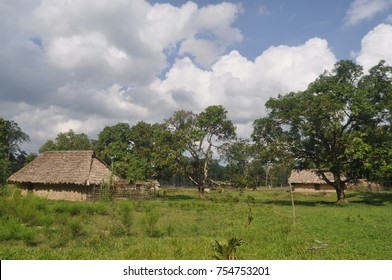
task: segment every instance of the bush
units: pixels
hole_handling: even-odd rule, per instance
[[[72,219],[68,221],[68,225],[70,229],[71,233],[71,236],[74,238],[85,235],[85,230],[84,230],[81,222],[80,219]]]
[[[21,225],[17,220],[13,219],[10,219],[6,220],[0,220],[0,241],[19,240],[27,241],[32,241],[36,235],[37,231],[31,228]]]
[[[133,225],[133,208],[132,204],[128,201],[120,201],[116,206],[116,215],[121,223],[122,226],[125,234],[131,234],[131,230]]]
[[[155,211],[153,211],[149,213],[146,213],[144,217],[142,222],[144,226],[145,231],[149,237],[157,238],[158,237],[162,237],[163,235],[163,233],[158,229],[157,225],[159,218],[159,213]]]

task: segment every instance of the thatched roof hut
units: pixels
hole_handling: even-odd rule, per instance
[[[7,181],[19,184],[22,188],[28,191],[34,192],[41,196],[45,196],[51,199],[85,200],[92,191],[92,186],[99,186],[104,183],[109,183],[112,175],[111,171],[105,163],[99,159],[93,151],[88,150],[84,151],[51,151],[45,152],[21,169],[9,177]]]
[[[322,190],[326,190],[333,189],[333,187],[327,184],[320,174],[318,175],[316,170],[293,170],[288,180],[290,185],[295,189],[307,189]],[[326,172],[325,174],[328,179],[332,182],[334,181],[333,174],[330,172]]]

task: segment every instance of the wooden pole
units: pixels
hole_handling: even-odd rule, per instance
[[[293,191],[291,183],[289,183],[290,192],[291,196],[292,209],[293,217],[293,224],[296,224],[296,216],[295,205],[294,200]]]

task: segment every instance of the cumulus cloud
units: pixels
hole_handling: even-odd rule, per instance
[[[361,50],[358,54],[356,58],[356,62],[364,67],[365,70],[369,70],[373,66],[377,64],[380,60],[384,60],[390,65],[392,65],[392,50],[391,46],[392,38],[392,25],[386,24],[380,24],[372,30],[365,35],[361,42]]]
[[[170,103],[173,108],[201,110],[207,106],[215,104],[222,104],[229,112],[231,118],[238,124],[248,124],[264,114],[263,110],[264,104],[269,97],[293,91],[302,90],[325,70],[331,69],[336,61],[335,56],[328,47],[327,41],[319,38],[313,38],[299,46],[279,46],[271,47],[265,51],[253,61],[248,60],[237,51],[233,51],[223,56],[208,70],[203,70],[198,67],[188,58],[177,60],[164,79],[154,84],[154,89]]]
[[[31,143],[26,143],[24,149],[30,152],[37,152],[40,147],[49,139],[53,139],[61,132],[66,132],[71,129],[78,133],[85,133],[95,137],[100,130],[106,125],[113,124],[113,119],[109,119],[96,114],[88,115],[80,113],[76,114],[73,112],[62,106],[53,105],[49,106],[33,106],[26,104],[9,104],[14,110],[18,107],[17,111],[13,113],[13,118],[19,125],[23,131],[30,135]]]
[[[12,119],[20,123],[35,143],[55,136],[59,131],[71,129],[83,130],[93,137],[107,124],[123,121],[135,122],[139,120],[152,121],[160,121],[178,107],[173,103],[172,97],[177,98],[179,105],[188,102],[190,108],[194,102],[191,96],[188,100],[183,98],[184,94],[157,94],[152,85],[170,67],[168,52],[177,58],[191,56],[195,62],[208,68],[232,45],[242,40],[241,32],[232,26],[241,11],[241,5],[225,3],[200,7],[192,1],[178,7],[168,4],[151,4],[144,0],[115,0],[111,1],[99,0],[74,1],[64,0],[42,0],[22,1],[16,0],[0,4],[0,34],[4,42],[0,47],[0,107],[1,117]]]
[[[223,3],[199,8],[194,2],[189,2],[180,7],[175,7],[169,4],[158,4],[151,5],[147,2],[142,0],[132,1],[116,0],[112,1],[93,0],[79,1],[71,1],[63,0],[57,1],[45,0],[34,12],[33,23],[46,49],[49,62],[53,65],[71,71],[77,76],[82,76],[84,80],[86,72],[100,71],[103,73],[95,73],[98,80],[107,79],[116,79],[130,83],[148,83],[168,65],[163,50],[181,46],[182,54],[188,53],[194,56],[203,66],[209,66],[230,45],[241,40],[242,36],[239,30],[231,26],[240,11],[240,6],[229,3]],[[212,34],[212,38],[199,39],[206,34]],[[202,52],[198,50],[200,45],[207,46]]]
[[[377,14],[392,6],[392,0],[354,0],[347,11],[345,19],[345,24],[348,26],[352,26],[358,24],[363,21],[371,19]]]

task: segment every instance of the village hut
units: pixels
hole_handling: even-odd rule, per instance
[[[151,179],[147,180],[139,180],[135,182],[135,188],[138,189],[142,188],[149,189],[153,189],[158,190],[160,188],[160,184],[159,181]]]
[[[322,176],[318,174],[316,170],[293,170],[289,178],[289,184],[292,188],[294,190],[333,190],[333,187],[326,183]],[[330,172],[326,172],[325,174],[328,180],[332,182],[334,181],[333,174]]]
[[[95,191],[105,184],[107,185],[115,178],[107,165],[96,156],[95,152],[88,150],[83,151],[47,151],[42,154],[18,171],[9,177],[8,181],[16,184],[22,189],[22,193],[32,193],[36,195],[50,199],[59,200],[67,200],[82,201],[90,199]]]

